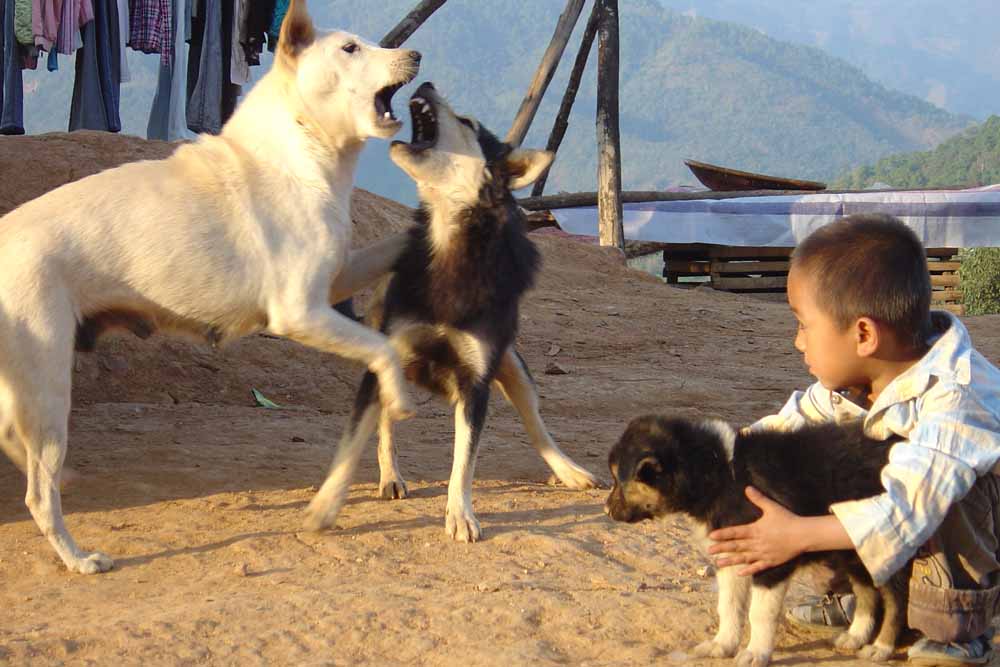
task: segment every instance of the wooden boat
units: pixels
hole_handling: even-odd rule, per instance
[[[684,162],[701,183],[713,191],[785,190],[817,191],[826,189],[826,183],[803,180],[785,178],[737,170],[693,160],[684,160]]]

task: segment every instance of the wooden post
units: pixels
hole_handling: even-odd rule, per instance
[[[438,9],[444,4],[447,0],[423,0],[380,41],[379,45],[384,48],[397,48],[402,44]]]
[[[568,0],[565,8],[559,19],[552,39],[542,58],[533,80],[517,113],[505,141],[513,146],[519,146],[527,133],[543,96],[550,82],[586,0]]]
[[[597,116],[596,120],[599,157],[598,174],[598,210],[600,245],[624,249],[623,216],[621,197],[621,166],[619,120],[619,29],[617,0],[594,0],[602,8],[599,28],[597,102]]]
[[[580,45],[563,99],[546,146],[546,150],[557,154],[568,127],[568,121],[590,53],[599,22],[600,14],[599,2],[595,1],[591,14],[582,37]],[[532,196],[539,196],[543,194],[548,175],[548,170],[536,182],[532,191]]]

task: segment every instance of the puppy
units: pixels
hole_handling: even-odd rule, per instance
[[[708,545],[707,533],[720,527],[749,523],[759,518],[761,511],[745,497],[745,487],[752,485],[796,514],[807,516],[827,515],[832,503],[869,497],[884,492],[879,477],[894,441],[875,441],[865,437],[858,426],[814,425],[792,432],[765,431],[738,433],[722,421],[692,421],[646,416],[633,420],[609,454],[609,463],[614,482],[605,511],[616,521],[635,522],[674,513],[688,515]],[[797,569],[810,563],[822,563],[847,575],[858,602],[851,627],[835,639],[836,647],[861,651],[860,656],[876,661],[887,661],[905,624],[906,604],[904,594],[891,584],[876,588],[854,550],[804,553],[791,561],[747,578],[736,576],[736,566],[718,570],[720,628],[714,638],[695,647],[697,656],[728,657],[736,654],[749,604],[751,643],[736,659],[739,666],[765,667],[770,660],[789,577]],[[876,613],[880,596],[885,610],[876,640],[868,645],[876,627]]]
[[[427,82],[411,97],[412,143],[392,142],[391,159],[416,181],[421,203],[416,222],[386,291],[381,326],[400,355],[407,378],[448,399],[455,407],[455,436],[453,468],[448,493],[445,531],[457,541],[473,542],[482,534],[471,505],[471,488],[477,447],[486,416],[491,383],[495,383],[519,412],[534,446],[564,485],[577,489],[595,487],[595,477],[569,459],[553,442],[538,412],[538,397],[526,365],[514,348],[521,298],[534,282],[540,256],[526,234],[524,217],[510,191],[529,185],[552,163],[551,152],[516,149],[500,141],[474,119],[457,115]],[[370,372],[362,380],[351,419],[328,478],[309,506],[307,526],[314,529],[333,524],[344,499],[363,444],[369,439],[381,414],[379,449],[380,495],[384,498],[403,498],[408,491],[398,469],[389,420],[376,401],[380,379]]]
[[[27,475],[26,504],[40,529],[70,571],[97,573],[113,567],[108,555],[80,550],[63,523],[59,485],[66,448],[74,347],[89,349],[105,328],[124,328],[144,337],[159,329],[218,343],[265,330],[315,348],[361,361],[378,377],[382,403],[393,418],[411,412],[398,356],[385,337],[335,312],[330,306],[390,269],[406,238],[391,239],[360,253],[351,254],[350,198],[356,162],[367,137],[389,138],[402,126],[390,109],[392,94],[417,74],[420,57],[415,51],[382,49],[345,32],[316,32],[302,0],[292,0],[282,27],[274,65],[248,95],[218,136],[203,136],[163,160],[127,164],[63,186],[17,208],[0,220],[0,355],[0,447]]]

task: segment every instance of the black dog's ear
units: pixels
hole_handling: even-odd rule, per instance
[[[639,462],[636,468],[635,477],[637,480],[651,486],[656,484],[656,480],[663,474],[663,467],[658,459],[652,456],[648,456]]]

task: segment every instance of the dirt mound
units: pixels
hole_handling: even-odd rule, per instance
[[[368,451],[336,532],[301,533],[302,509],[321,480],[360,377],[360,367],[284,341],[255,335],[220,351],[156,337],[144,342],[125,336],[102,340],[95,354],[81,356],[76,370],[68,463],[83,475],[63,496],[69,525],[85,548],[101,548],[116,558],[116,570],[92,579],[66,573],[23,507],[24,481],[16,470],[0,458],[0,607],[6,610],[0,629],[0,664],[211,664],[622,665],[662,663],[729,664],[690,658],[690,647],[715,629],[715,592],[696,544],[683,522],[614,525],[602,513],[605,491],[575,492],[544,485],[549,471],[529,447],[516,413],[495,396],[481,446],[474,500],[485,538],[475,546],[451,543],[442,529],[454,420],[447,406],[422,396],[418,416],[397,428],[402,470],[414,496],[406,501],[378,501],[375,452]],[[578,462],[605,476],[607,451],[631,417],[650,412],[720,417],[742,424],[779,407],[791,390],[809,381],[792,341],[795,323],[785,305],[701,289],[682,291],[625,267],[616,252],[536,234],[545,261],[540,281],[523,308],[519,345],[538,384],[543,415],[556,441]],[[32,138],[0,138],[0,202],[9,206],[41,190],[33,179],[80,176],[89,168],[168,153],[171,146],[102,134],[80,133]],[[776,656],[788,664],[867,665],[832,650],[824,638],[786,627]],[[406,208],[359,191],[354,212],[357,237],[365,242],[406,224]],[[1000,362],[1000,315],[966,319],[976,345],[994,363]],[[258,388],[283,409],[255,408],[249,389]]]

